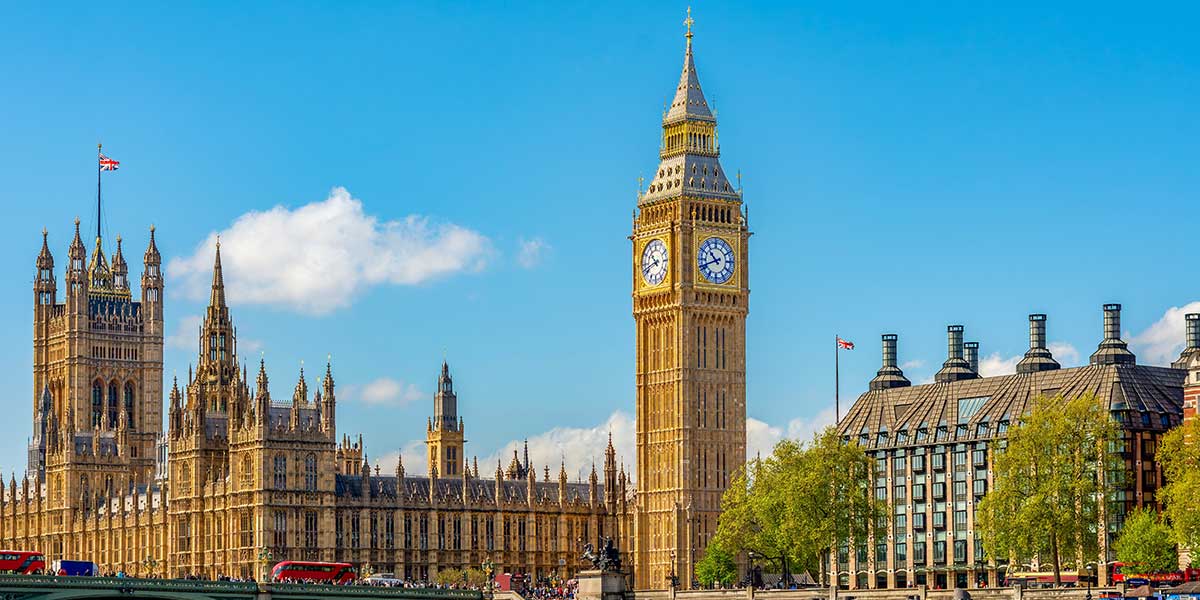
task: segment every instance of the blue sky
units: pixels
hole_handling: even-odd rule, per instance
[[[660,115],[680,75],[684,4],[263,3],[125,7],[7,7],[0,31],[0,175],[4,182],[6,235],[0,238],[0,361],[9,373],[0,382],[12,418],[0,425],[0,469],[21,469],[30,426],[31,289],[40,230],[45,225],[61,272],[74,216],[94,228],[94,145],[99,139],[123,168],[106,176],[105,236],[123,235],[137,275],[151,222],[168,262],[168,377],[195,360],[194,316],[201,314],[212,238],[223,233],[235,278],[230,297],[247,361],[265,353],[276,397],[290,397],[302,359],[313,373],[332,353],[342,432],[365,434],[372,457],[416,452],[443,355],[455,374],[472,454],[490,458],[530,435],[538,464],[567,456],[576,472],[595,454],[610,428],[628,450],[634,392],[628,234],[638,176],[656,168]],[[693,5],[697,67],[708,99],[718,110],[724,167],[742,171],[753,232],[747,399],[756,448],[827,421],[832,399],[834,333],[859,343],[842,361],[842,398],[848,404],[878,368],[878,334],[900,333],[900,359],[913,381],[928,379],[945,357],[945,324],[962,323],[996,373],[1026,349],[1026,313],[1049,312],[1049,336],[1068,365],[1083,362],[1099,340],[1102,302],[1124,302],[1124,326],[1141,361],[1162,363],[1182,341],[1182,313],[1200,298],[1194,275],[1200,127],[1200,42],[1193,34],[1196,6],[1014,3],[706,4]]]

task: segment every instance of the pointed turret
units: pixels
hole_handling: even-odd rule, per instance
[[[307,403],[307,385],[304,373],[303,366],[301,366],[298,380],[294,390],[292,406],[290,418],[291,418],[291,427],[293,430],[298,429],[299,425],[300,411]]]
[[[565,468],[565,458],[560,464],[558,498],[560,505],[565,505],[567,502],[567,485],[568,477]]]
[[[335,386],[331,368],[331,355],[327,359],[327,368],[322,383],[323,394],[320,406],[321,412],[321,428],[330,435],[334,435],[336,428],[335,413],[336,409]]]
[[[43,236],[43,244],[36,260],[36,272],[34,289],[35,293],[35,305],[39,307],[48,307],[37,314],[36,318],[40,321],[48,320],[50,307],[53,307],[56,302],[56,282],[54,272],[54,260],[48,245],[48,231],[44,228],[42,232]]]
[[[113,286],[115,291],[129,293],[128,272],[128,266],[123,256],[122,243],[122,237],[118,235],[116,239],[117,245],[116,251],[112,258],[112,266]]]
[[[398,490],[401,483],[405,477],[405,469],[403,463],[402,453],[399,453],[397,457],[396,473]]]
[[[220,242],[218,237],[216,244],[212,283],[210,297],[210,306],[224,308],[226,307],[225,291],[221,261]]]
[[[142,310],[147,322],[147,326],[152,332],[162,334],[163,307],[162,302],[164,285],[161,273],[161,256],[157,248],[155,238],[155,228],[153,224],[150,228],[150,239],[147,249],[144,254],[144,264],[141,282]]]
[[[102,239],[98,236],[89,262],[88,269],[89,291],[94,292],[115,292],[113,282],[113,274],[106,257],[102,245]]]
[[[605,451],[604,472],[604,498],[606,507],[609,514],[614,514],[616,508],[615,504],[617,483],[617,469],[615,448],[613,443],[611,430],[608,437],[608,444]]]
[[[86,250],[81,239],[79,227],[80,222],[77,217],[74,222],[75,226],[75,234],[68,251],[69,262],[66,275],[68,304],[72,312],[82,312],[86,307],[86,299],[88,284],[85,262],[86,258]]]

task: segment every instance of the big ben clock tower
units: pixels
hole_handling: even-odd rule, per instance
[[[666,589],[673,573],[688,588],[698,561],[716,530],[722,494],[745,459],[746,429],[745,374],[745,322],[748,311],[748,232],[740,190],[731,185],[719,161],[716,120],[703,95],[694,64],[689,10],[685,59],[676,94],[663,120],[659,167],[647,190],[639,195],[632,231],[633,311],[636,327],[637,510],[633,530],[636,589]]]

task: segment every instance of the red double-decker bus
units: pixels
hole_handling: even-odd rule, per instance
[[[1190,568],[1179,571],[1160,573],[1132,573],[1122,562],[1114,563],[1113,583],[1125,583],[1133,585],[1140,585],[1160,583],[1164,582],[1175,584],[1187,581],[1200,581],[1200,569]]]
[[[0,550],[0,572],[4,573],[27,574],[42,572],[46,566],[43,554],[39,552],[28,551]]]
[[[273,567],[271,580],[275,582],[282,582],[291,581],[336,584],[345,584],[354,581],[356,574],[354,567],[348,563],[340,563],[297,561],[283,561],[278,563]]]

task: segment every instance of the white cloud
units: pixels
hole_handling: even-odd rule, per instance
[[[410,440],[402,447],[395,451],[385,453],[378,457],[372,457],[368,454],[367,458],[372,465],[380,467],[380,475],[395,475],[398,457],[402,455],[406,476],[423,476],[427,474],[427,450],[423,440]]]
[[[327,199],[291,210],[282,206],[243,214],[224,230],[210,234],[190,256],[171,258],[167,269],[187,296],[200,301],[209,293],[215,243],[219,234],[227,295],[232,302],[278,306],[308,314],[324,314],[350,305],[358,295],[373,285],[415,285],[454,273],[476,271],[484,267],[491,253],[491,242],[480,233],[451,223],[435,223],[418,214],[386,222],[364,212],[363,203],[341,187],[334,188]]]
[[[382,377],[364,384],[350,384],[345,386],[341,396],[348,400],[360,402],[369,406],[376,406],[399,407],[426,397],[425,393],[420,390],[416,385],[387,377]]]
[[[1130,346],[1142,364],[1167,365],[1177,359],[1184,343],[1185,315],[1191,313],[1200,313],[1200,301],[1194,301],[1181,307],[1170,307],[1159,320],[1140,333],[1128,338]]]
[[[747,417],[747,437],[746,456],[747,460],[753,459],[758,455],[767,456],[771,454],[776,443],[783,439],[786,431],[787,438],[805,442],[810,441],[815,433],[834,423],[834,407],[830,406],[821,410],[811,417],[798,417],[791,420],[784,426],[773,426],[763,421],[751,417]]]
[[[900,366],[901,370],[918,369],[924,367],[926,363],[924,359],[915,359],[904,362]]]
[[[261,340],[245,338],[239,338],[237,340],[237,349],[239,353],[251,353],[260,351],[264,348],[264,344]]]
[[[188,315],[180,319],[177,325],[175,332],[167,336],[165,340],[165,345],[169,348],[180,349],[185,350],[198,348],[199,340],[199,330],[203,322],[203,318],[198,315]]]
[[[1052,355],[1059,364],[1064,367],[1080,366],[1080,353],[1072,344],[1064,342],[1050,342],[1047,346]]]
[[[1008,357],[1004,357],[997,352],[981,359],[979,365],[980,376],[987,377],[1015,374],[1017,363],[1024,357],[1024,353]],[[1051,342],[1047,346],[1056,361],[1065,367],[1077,365],[1081,355],[1074,346],[1065,342]]]
[[[633,416],[620,410],[614,412],[602,423],[593,427],[557,427],[545,432],[532,436],[528,439],[530,459],[540,480],[544,474],[543,467],[549,465],[552,478],[557,478],[560,464],[565,460],[566,471],[570,480],[587,479],[594,459],[598,473],[602,476],[603,461],[610,431],[619,464],[623,459],[628,473],[632,476],[635,469],[635,425]],[[523,452],[524,440],[512,440],[497,451],[480,459],[481,476],[492,477],[498,460],[504,469],[508,467],[515,449],[520,456]]]
[[[988,377],[1011,374],[1015,373],[1017,363],[1023,358],[1023,354],[1009,357],[1003,357],[998,353],[994,353],[979,360],[979,372],[981,376]]]
[[[550,247],[541,237],[536,237],[531,239],[526,239],[522,238],[518,240],[518,263],[522,268],[531,269],[539,265]]]

